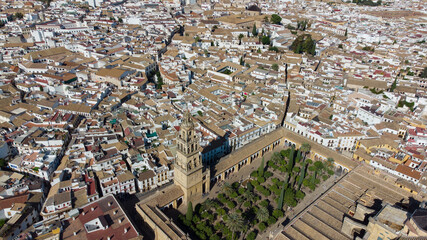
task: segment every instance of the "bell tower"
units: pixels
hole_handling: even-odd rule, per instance
[[[199,153],[199,139],[196,134],[193,120],[189,111],[185,111],[177,140],[177,150],[176,159],[174,167],[175,176],[174,179],[176,185],[180,186],[184,193],[184,204],[186,204],[194,199],[200,198],[205,190],[203,178],[204,175],[202,162]]]

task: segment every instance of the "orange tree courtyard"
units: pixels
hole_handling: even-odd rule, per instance
[[[237,182],[231,184],[224,182],[222,189],[215,199],[208,199],[201,204],[196,205],[194,209],[190,202],[186,215],[179,215],[179,221],[181,226],[195,238],[216,240],[223,239],[255,239],[257,235],[284,217],[285,210],[296,206],[308,194],[315,190],[318,185],[334,174],[333,167],[333,159],[324,162],[320,161],[314,162],[306,157],[310,150],[310,145],[304,143],[300,149],[289,148],[273,154],[273,155],[266,165],[263,160],[258,169],[252,172],[250,178],[241,183]]]

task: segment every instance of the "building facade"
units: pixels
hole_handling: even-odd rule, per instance
[[[196,134],[193,120],[188,110],[184,115],[184,117],[177,140],[177,152],[175,166],[175,184],[181,187],[181,188],[184,193],[184,204],[186,204],[194,199],[199,199],[205,193],[209,191],[210,187],[209,177],[210,173],[209,171],[204,171],[201,157],[199,151],[199,140]]]

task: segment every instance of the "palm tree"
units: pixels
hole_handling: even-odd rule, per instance
[[[226,194],[228,196],[234,192],[234,190],[232,186],[227,182],[225,182],[222,187],[222,193]]]
[[[261,222],[263,222],[267,221],[270,215],[269,216],[269,212],[267,208],[261,206],[256,213],[256,215],[257,219]]]
[[[243,34],[239,34],[238,38],[239,40],[239,45],[241,45],[241,41],[243,37],[244,39],[244,35]]]
[[[334,165],[334,159],[330,157],[328,159],[327,157],[328,166],[330,166],[330,167]]]
[[[245,199],[250,202],[255,202],[256,197],[256,193],[255,195],[254,193],[250,191],[246,191],[244,194]]]
[[[271,158],[270,161],[273,161],[274,163],[278,163],[279,161],[283,159],[283,158],[279,152],[275,152]]]
[[[243,203],[245,200],[246,199],[242,196],[238,196],[237,199],[236,199],[239,205],[239,209],[240,207]]]
[[[236,213],[231,213],[225,221],[225,224],[230,231],[232,231],[232,239],[234,239],[234,234],[237,232],[241,232],[244,230],[245,226],[245,222],[241,215],[240,215]]]
[[[310,144],[306,143],[303,143],[300,148],[300,149],[304,154],[304,160],[305,158],[307,153],[310,152],[311,148]]]
[[[212,199],[208,199],[203,203],[205,210],[209,210],[213,207],[215,206],[215,201],[212,200]]]

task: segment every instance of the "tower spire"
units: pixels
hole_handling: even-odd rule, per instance
[[[174,181],[181,188],[184,193],[184,202],[187,203],[193,199],[199,199],[203,193],[209,190],[210,175],[209,172],[204,173],[203,170],[202,160],[199,151],[199,139],[195,130],[195,125],[190,111],[187,108],[184,112],[180,130],[176,140],[177,142],[177,152],[174,171],[175,174]]]
[[[183,119],[181,127],[185,128],[186,129],[193,129],[194,127],[194,123],[190,112],[188,109],[184,112],[183,117]]]

